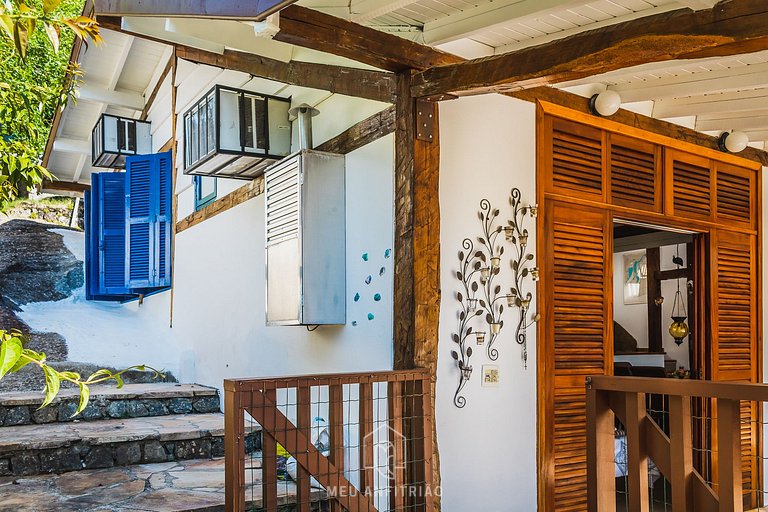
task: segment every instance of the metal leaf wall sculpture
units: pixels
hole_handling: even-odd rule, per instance
[[[473,334],[477,345],[486,345],[487,356],[494,361],[498,359],[498,351],[494,344],[505,323],[502,318],[505,309],[504,302],[510,307],[520,308],[520,320],[517,326],[516,341],[523,346],[523,360],[527,368],[527,318],[532,296],[531,292],[524,290],[526,279],[538,275],[538,270],[530,267],[534,255],[527,253],[528,232],[522,225],[527,215],[536,216],[536,206],[521,206],[519,189],[514,188],[509,201],[513,212],[513,218],[504,226],[498,223],[499,209],[493,208],[487,199],[481,199],[478,214],[483,234],[477,238],[477,249],[471,238],[465,238],[462,243],[462,250],[458,252],[459,268],[455,275],[461,283],[461,290],[455,294],[460,306],[458,317],[458,332],[452,335],[452,340],[458,347],[450,352],[459,370],[459,382],[454,398],[455,407],[464,408],[467,399],[461,394],[472,374],[473,368],[470,362],[473,352],[469,342]],[[502,294],[502,287],[498,282],[505,250],[503,244],[505,240],[513,244],[516,251],[510,263],[514,276],[514,284],[510,294]],[[480,317],[485,321],[488,331],[475,329],[471,324]]]

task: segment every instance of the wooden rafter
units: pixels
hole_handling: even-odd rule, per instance
[[[393,74],[377,71],[297,61],[285,62],[249,53],[226,49],[223,55],[189,47],[177,45],[177,57],[193,62],[242,72],[288,84],[324,90],[340,94],[385,102],[394,102],[395,78]]]
[[[44,181],[41,187],[43,190],[65,192],[83,193],[91,189],[90,185],[81,183],[60,181],[53,180],[55,181]]]
[[[384,136],[394,132],[395,128],[395,107],[391,106],[384,110],[375,114],[356,124],[335,137],[319,145],[314,149],[321,151],[342,154],[347,154],[366,145],[375,141]]]
[[[409,69],[423,69],[462,62],[462,58],[389,34],[310,9],[292,5],[281,11],[280,17],[280,31],[274,36],[275,40],[348,58],[388,71],[403,71]]]
[[[658,61],[731,55],[768,49],[768,4],[762,0],[723,0],[712,9],[693,12],[687,8],[659,14],[580,33],[565,39],[505,54],[432,68],[414,75],[411,92],[417,97],[448,93],[506,92],[578,79],[622,68]]]
[[[258,0],[254,2],[246,2],[231,0],[217,0],[213,1],[199,0],[144,0],[140,2],[133,0],[95,0],[96,13],[114,16],[142,16],[165,17],[195,17],[259,21],[282,8],[295,2],[297,0]]]

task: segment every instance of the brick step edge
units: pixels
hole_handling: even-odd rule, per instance
[[[224,456],[224,436],[209,436],[186,440],[162,441],[151,439],[128,442],[91,445],[83,441],[74,442],[67,446],[53,449],[37,450],[26,449],[3,454],[0,458],[0,477],[37,475],[51,473],[60,473],[88,469],[96,469],[195,459],[208,459]],[[257,431],[246,435],[245,444],[246,453],[253,453],[261,450],[261,432]]]
[[[62,423],[76,420],[81,421],[94,421],[108,419],[120,419],[185,414],[221,413],[218,394],[186,397],[148,398],[134,397],[129,399],[106,396],[94,396],[84,411],[76,417],[72,417],[78,406],[79,397],[66,398],[41,410],[38,404],[32,404],[12,406],[0,406],[0,427],[36,424]]]

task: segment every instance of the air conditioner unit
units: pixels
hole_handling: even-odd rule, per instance
[[[269,168],[265,173],[265,220],[267,281],[266,288],[266,313],[268,325],[313,325],[346,323],[345,164],[345,156],[304,149]]]
[[[102,114],[92,131],[92,166],[96,167],[125,169],[125,160],[127,156],[152,153],[152,142],[149,122],[107,114]]]
[[[291,124],[287,116],[291,100],[217,85],[192,106],[183,116],[184,136],[184,174],[245,179],[252,179],[262,174],[266,168],[290,154],[291,148]]]

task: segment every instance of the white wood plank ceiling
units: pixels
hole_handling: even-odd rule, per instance
[[[688,8],[695,10],[711,8],[718,0],[371,0],[300,0],[300,4],[426,44],[469,58],[474,58],[509,52],[554,41],[581,32],[677,9]],[[617,91],[629,108],[644,114],[678,123],[714,135],[730,130],[746,131],[755,147],[768,147],[768,51],[735,57],[656,63],[632,69],[626,69],[557,86],[585,96],[609,89]]]

